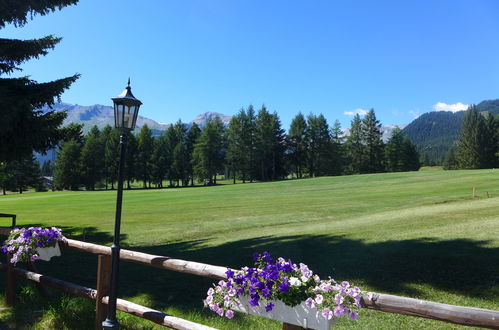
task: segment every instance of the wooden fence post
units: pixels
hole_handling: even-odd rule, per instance
[[[48,295],[46,288],[41,284],[39,283],[35,283],[35,285],[40,294],[45,297],[46,296]],[[35,273],[39,273],[39,272],[33,261],[29,261],[31,262],[27,262],[27,270],[28,270]]]
[[[102,302],[102,298],[109,294],[109,285],[110,275],[111,259],[109,255],[98,255],[97,282],[96,287],[97,291],[96,300],[96,318],[95,329],[97,330],[102,329],[102,322],[106,319],[108,310],[107,305]]]
[[[13,270],[14,265],[10,262],[11,260],[11,256],[9,253],[7,256],[6,284],[5,293],[5,301],[7,306],[13,306],[15,301],[16,285],[16,276]]]

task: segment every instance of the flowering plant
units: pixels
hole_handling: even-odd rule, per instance
[[[274,260],[267,251],[262,254],[256,253],[252,256],[256,263],[254,268],[243,267],[238,271],[227,269],[227,281],[222,280],[208,290],[204,304],[219,315],[231,319],[234,315],[233,309],[240,305],[238,297],[243,295],[250,297],[249,304],[253,306],[259,306],[263,303],[267,312],[271,311],[274,307],[272,301],[279,300],[285,304],[292,307],[304,302],[310,308],[316,308],[318,313],[328,320],[343,315],[348,315],[352,321],[358,318],[358,310],[361,306],[362,291],[358,288],[345,281],[338,283],[332,279],[322,280],[308,268],[309,267],[301,262],[298,266],[291,261],[280,258]]]
[[[39,255],[37,253],[37,248],[41,248],[55,246],[58,241],[65,241],[66,239],[62,234],[60,229],[55,227],[48,228],[34,227],[30,227],[28,228],[17,228],[13,229],[2,247],[2,252],[11,254],[12,256],[10,261],[15,264],[21,261],[25,262],[28,261],[33,261],[39,259]]]

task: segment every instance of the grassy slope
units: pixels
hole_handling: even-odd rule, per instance
[[[124,245],[146,252],[235,267],[250,263],[251,252],[265,250],[306,263],[321,275],[350,280],[368,290],[408,296],[455,304],[498,309],[499,293],[499,200],[498,170],[475,171],[435,171],[349,176],[227,186],[158,190],[125,191],[122,229]],[[20,225],[38,224],[62,226],[72,237],[105,244],[111,242],[114,214],[115,192],[59,192],[6,196],[0,198],[0,213],[17,213]],[[278,328],[274,323],[246,317],[225,323],[200,312],[200,301],[211,281],[128,264],[123,264],[120,285],[120,294],[201,322],[227,328]],[[43,272],[94,287],[95,257],[70,251],[66,255],[79,257],[77,263],[67,258],[60,258],[49,265],[40,263]],[[357,323],[341,322],[342,326],[385,328],[450,327],[445,324],[419,319],[366,311]],[[471,187],[476,187],[481,198],[471,201]],[[131,328],[140,327],[133,319],[125,318]],[[487,190],[493,198],[484,198]]]

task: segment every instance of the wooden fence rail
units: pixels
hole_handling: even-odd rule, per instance
[[[426,318],[462,325],[495,329],[499,329],[499,311],[451,305],[409,298],[377,293],[362,296],[362,304],[364,308],[387,312]],[[79,296],[96,300],[97,319],[96,329],[105,316],[103,305],[107,304],[107,286],[109,267],[109,257],[111,253],[110,247],[69,239],[62,246],[99,255],[97,290],[88,288],[33,272],[0,264],[0,268],[21,277]],[[217,266],[196,262],[149,254],[123,249],[120,253],[120,259],[149,266],[216,279],[226,279],[226,267]],[[180,319],[124,300],[118,299],[117,309],[147,319],[159,324],[176,329],[211,329],[211,328],[185,320]],[[0,234],[8,235],[11,228],[0,228]]]

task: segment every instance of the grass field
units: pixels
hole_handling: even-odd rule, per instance
[[[374,174],[194,188],[125,191],[122,226],[123,246],[146,252],[236,268],[250,263],[253,251],[264,251],[305,263],[322,276],[351,281],[367,290],[425,299],[439,302],[499,310],[499,170],[453,171],[434,170],[408,173]],[[0,197],[0,213],[16,213],[19,225],[60,226],[69,237],[107,245],[112,241],[116,191],[35,193]],[[198,322],[224,329],[279,329],[279,324],[259,318],[240,316],[231,321],[222,320],[203,310],[201,301],[211,280],[123,263],[120,275],[120,296]],[[0,319],[5,327],[31,327],[30,322],[36,321],[39,328],[53,327],[86,329],[93,326],[93,303],[54,294],[47,299],[40,298],[32,287],[21,282],[18,309],[3,309]],[[64,250],[64,256],[47,263],[39,262],[39,267],[43,273],[95,288],[96,256]],[[456,327],[440,322],[365,310],[357,322],[340,321],[340,327],[383,329],[451,328]],[[125,329],[152,329],[152,324],[120,313]],[[471,199],[472,187],[477,188],[478,198]]]

